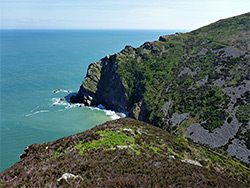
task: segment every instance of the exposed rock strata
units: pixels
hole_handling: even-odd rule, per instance
[[[241,123],[240,124],[235,116],[237,109],[236,107],[235,109],[230,115],[233,119],[229,124],[226,119],[222,127],[216,129],[211,133],[209,133],[209,131],[203,128],[200,124],[196,123],[190,125],[184,135],[187,137],[192,139],[193,141],[208,145],[209,146],[213,148],[222,146],[228,143],[229,139],[234,137],[235,136],[237,132],[239,127],[240,127]]]
[[[236,139],[231,142],[233,143],[228,146],[228,155],[230,156],[234,156],[239,159],[246,163],[249,163],[249,156],[250,150],[247,149],[244,141],[243,141]]]

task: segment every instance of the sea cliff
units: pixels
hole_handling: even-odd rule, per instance
[[[80,102],[86,105],[103,105],[108,109],[125,112],[131,117],[160,127],[174,134],[188,138],[196,142],[210,147],[223,154],[236,157],[249,165],[250,141],[250,78],[250,13],[222,20],[188,33],[177,33],[173,35],[161,36],[158,41],[144,43],[138,49],[128,45],[119,53],[107,56],[98,62],[90,64],[87,74],[77,95],[71,98],[71,103]]]

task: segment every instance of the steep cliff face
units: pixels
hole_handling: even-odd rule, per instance
[[[225,157],[211,151],[204,147],[196,145],[183,138],[178,138],[159,128],[142,122],[127,118],[111,121],[97,126],[90,130],[54,141],[42,144],[34,144],[25,148],[25,152],[19,162],[3,172],[0,172],[0,186],[3,187],[150,187],[187,187],[249,187],[250,183],[250,174],[249,170],[237,161],[233,161],[230,157]]]
[[[196,142],[209,146],[227,155],[234,156],[246,163],[250,162],[250,71],[250,13],[219,21],[189,33],[178,33],[167,36],[160,36],[159,41],[147,42],[138,48],[127,46],[120,53],[106,57],[100,61],[89,66],[88,73],[77,95],[70,100],[73,102],[82,102],[88,105],[103,105],[107,108],[119,111],[127,111],[130,117],[151,123],[178,135],[187,137]]]
[[[108,109],[112,109],[118,111],[127,111],[127,103],[125,89],[123,85],[119,74],[116,73],[117,67],[116,58],[117,60],[117,55],[109,55],[99,61],[100,62],[90,64],[88,70],[87,74],[83,82],[77,95],[72,97],[71,98],[71,102],[74,103],[78,102],[83,103],[87,105],[94,105],[96,106],[100,104],[104,105]]]

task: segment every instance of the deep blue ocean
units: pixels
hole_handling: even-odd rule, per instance
[[[25,147],[34,143],[41,143],[51,141],[80,132],[84,131],[113,118],[117,116],[112,112],[93,108],[70,106],[65,102],[60,105],[53,106],[60,98],[68,95],[68,91],[73,92],[77,92],[84,78],[89,64],[96,61],[109,54],[113,54],[122,50],[125,45],[131,45],[137,47],[147,41],[158,40],[159,36],[174,33],[175,31],[147,31],[139,30],[135,31],[127,30],[125,31],[115,30],[16,30],[0,30],[0,57],[1,73],[0,82],[1,86],[0,95],[1,99],[0,108],[0,136],[1,140],[0,157],[0,170],[2,171],[19,161],[19,154],[23,153]],[[57,89],[62,89],[57,93],[52,92]]]

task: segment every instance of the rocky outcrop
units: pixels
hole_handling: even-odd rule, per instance
[[[185,131],[185,135],[187,138],[191,138],[193,141],[207,145],[213,148],[222,146],[228,143],[229,139],[234,137],[236,134],[241,124],[241,122],[240,124],[235,116],[235,115],[237,108],[229,115],[229,117],[233,117],[232,121],[229,124],[227,120],[226,119],[222,127],[216,129],[211,133],[207,130],[203,128],[200,124],[196,123],[192,124],[188,128],[186,132]]]
[[[249,156],[250,150],[248,150],[245,144],[245,142],[237,139],[236,139],[231,142],[233,143],[229,145],[228,150],[228,155],[230,156],[234,156],[239,159],[246,163],[249,163]]]
[[[187,74],[192,76],[192,77],[196,75],[197,75],[197,71],[201,70],[200,69],[198,66],[195,70],[196,71],[192,71],[189,67],[185,67],[180,73],[178,76],[179,77],[184,74]]]
[[[70,102],[75,103],[83,103],[88,106],[92,105],[97,106],[101,103],[106,108],[115,110],[121,112],[127,111],[127,101],[124,87],[120,77],[116,72],[117,68],[116,55],[110,55],[102,59],[98,62],[90,64],[87,74],[77,94],[77,95],[71,97]]]
[[[130,111],[129,116],[133,118],[141,121],[145,121],[147,118],[145,117],[145,113],[146,107],[144,99],[142,99],[137,103],[136,103],[132,109]]]
[[[212,51],[217,54],[218,54],[222,57],[231,57],[235,58],[240,56],[245,55],[245,52],[237,50],[238,49],[230,48],[223,48],[221,49]]]

